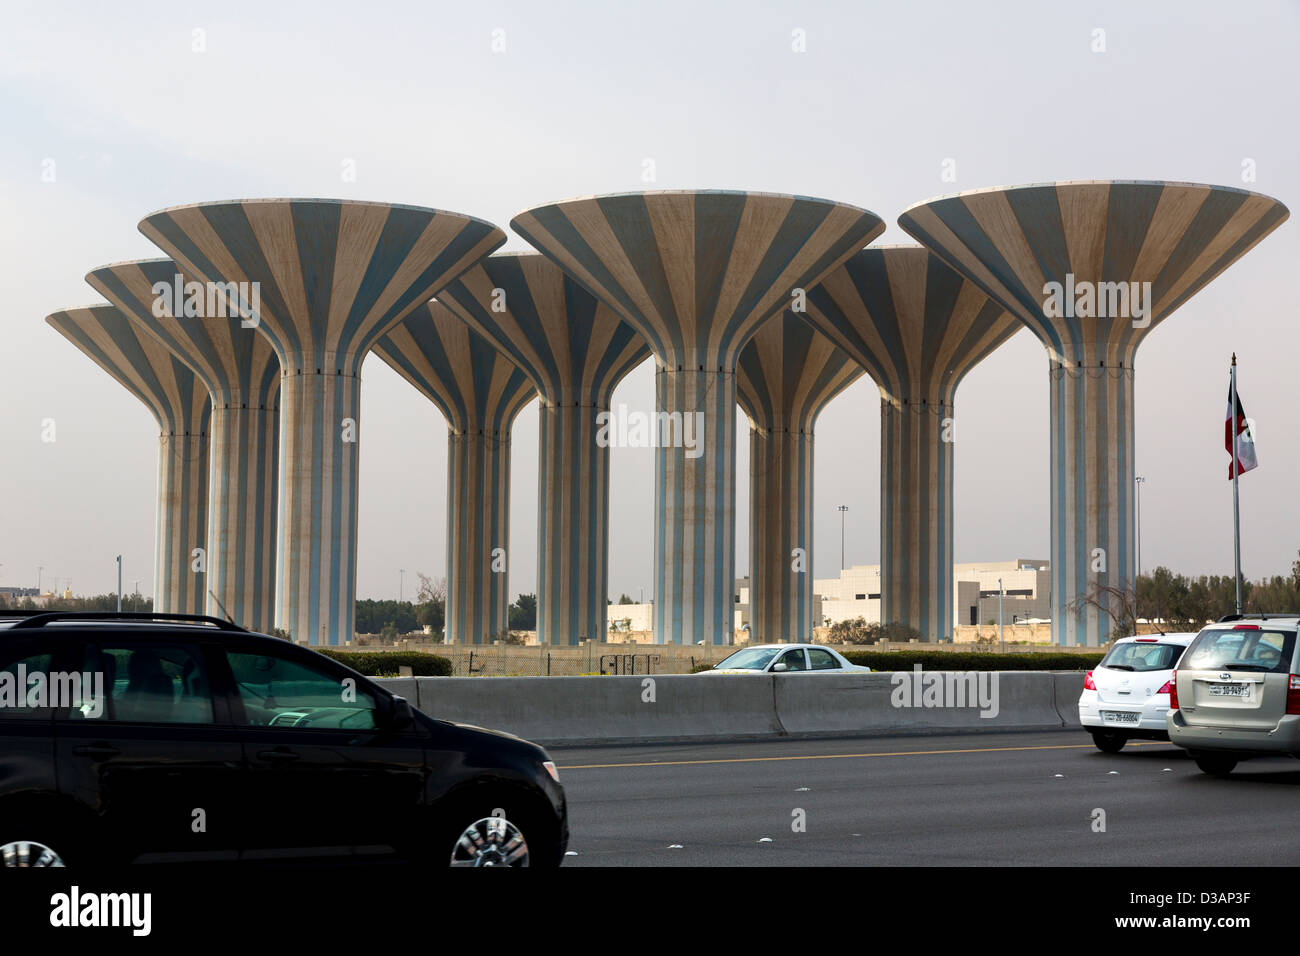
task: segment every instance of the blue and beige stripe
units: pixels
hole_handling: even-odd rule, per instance
[[[418,207],[356,201],[268,199],[208,203],[167,209],[144,218],[139,227],[193,278],[211,282],[259,283],[258,330],[269,338],[282,366],[277,555],[276,622],[300,642],[338,645],[353,638],[356,561],[357,450],[360,439],[360,366],[375,340],[428,300],[444,284],[504,242],[505,234],[491,224],[460,214]]]
[[[528,377],[501,352],[438,302],[430,302],[378,340],[373,351],[443,412],[448,423],[447,572],[446,636],[450,643],[488,643],[508,629],[509,503],[511,428],[516,417],[536,393]]]
[[[157,283],[173,289],[180,270],[170,258],[117,263],[91,271],[86,278],[92,286],[191,368],[208,389],[212,403],[211,473],[209,490],[207,611],[257,631],[269,631],[274,625],[275,551],[280,365],[268,339],[243,323],[228,305],[220,305],[220,313],[189,317],[167,297],[160,301],[154,290]],[[179,319],[167,307],[181,311]]]
[[[856,207],[803,197],[727,191],[681,191],[586,197],[533,208],[512,219],[514,229],[645,338],[656,358],[656,399],[659,418],[686,426],[702,418],[702,434],[661,436],[656,452],[655,639],[659,643],[730,642],[733,633],[736,361],[740,351],[765,320],[786,308],[795,289],[806,289],[885,228],[878,216]]]
[[[541,643],[570,644],[603,637],[607,628],[609,442],[598,442],[600,414],[609,412],[612,392],[624,375],[651,355],[641,336],[543,256],[535,253],[501,253],[483,260],[441,291],[437,300],[495,345],[529,376],[539,395],[538,556],[538,638]]]
[[[977,284],[1034,331],[1048,351],[1051,406],[1051,505],[1053,641],[1095,645],[1110,640],[1114,619],[1125,616],[1120,595],[1132,592],[1135,576],[1133,375],[1136,349],[1154,327],[1288,218],[1287,208],[1269,197],[1232,188],[1183,183],[1103,181],[1033,185],[975,191],[918,204],[899,217],[900,225]],[[1046,309],[1046,284],[1070,281],[1099,295],[1102,283],[1150,283],[1150,315],[1135,318],[1131,304],[1122,316],[1082,317]]]
[[[1021,328],[1019,322],[978,288],[921,246],[879,246],[859,251],[810,293],[807,320],[867,370],[881,391],[881,621],[915,627],[927,640],[951,640],[954,621],[953,481],[957,432],[954,401],[958,384],[968,372]]]
[[[767,322],[742,350],[736,367],[737,397],[750,422],[750,640],[754,642],[812,641],[814,626],[821,625],[813,616],[814,426],[819,413],[837,395],[863,373],[861,368],[795,313],[787,311]],[[803,553],[799,562],[794,553],[797,548]]]
[[[47,322],[149,408],[159,426],[159,442],[154,581],[154,609],[165,613],[203,613],[206,575],[193,570],[193,551],[205,547],[211,405],[206,388],[191,370],[129,320],[125,314],[112,305],[100,305],[61,311],[46,317]]]

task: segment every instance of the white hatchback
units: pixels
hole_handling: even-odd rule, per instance
[[[1117,753],[1130,738],[1169,740],[1165,719],[1170,700],[1170,680],[1182,654],[1196,636],[1194,632],[1119,638],[1095,669],[1088,672],[1078,706],[1080,723],[1090,732],[1097,747],[1107,753]]]
[[[737,651],[715,665],[712,669],[701,672],[707,674],[762,674],[785,673],[834,674],[871,672],[871,668],[853,664],[831,648],[810,644],[767,644],[746,647]]]

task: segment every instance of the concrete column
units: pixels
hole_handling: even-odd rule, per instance
[[[45,320],[148,407],[160,429],[154,576],[154,608],[163,613],[203,613],[207,572],[194,570],[195,552],[206,548],[209,461],[208,450],[211,407],[206,388],[191,371],[135,325],[116,307],[105,305],[60,311]]]
[[[772,194],[717,191],[679,191],[590,197],[535,207],[513,218],[512,228],[645,338],[656,358],[657,413],[664,422],[688,426],[699,443],[689,456],[674,435],[661,434],[656,456],[655,639],[659,642],[724,644],[732,641],[734,614],[735,369],[739,352],[764,321],[782,310],[884,228],[872,212],[822,200]]]
[[[536,394],[534,388],[522,371],[440,302],[430,302],[375,343],[374,352],[441,410],[449,424],[447,523],[447,638],[450,643],[489,643],[508,627],[509,509],[510,434],[516,416]]]
[[[240,300],[250,302],[258,332],[268,337],[282,368],[279,526],[277,534],[276,624],[301,643],[339,645],[353,639],[355,610],[357,457],[361,437],[360,368],[374,341],[421,306],[441,287],[505,241],[504,233],[488,223],[459,214],[417,207],[355,201],[270,199],[210,203],[166,209],[144,218],[139,229],[174,259],[188,278],[225,289],[232,282]]]
[[[692,369],[669,369],[659,366],[656,370],[657,435],[655,457],[655,598],[654,631],[656,643],[693,643],[692,634],[719,644],[733,643],[735,599],[735,490],[736,393],[734,373]]]
[[[954,439],[944,437],[954,419],[953,405],[899,403],[881,398],[881,546],[882,552],[881,621],[906,623],[931,639],[951,642],[954,624],[953,517]]]
[[[813,620],[814,428],[818,415],[829,401],[863,373],[847,355],[795,314],[788,311],[766,323],[742,351],[737,368],[738,401],[750,420],[750,640],[756,642],[811,641],[817,621]]]
[[[1101,181],[1020,186],[968,192],[915,205],[900,215],[900,225],[1034,331],[1047,350],[1050,364],[1052,597],[1053,639],[1055,643],[1096,645],[1108,641],[1130,616],[1134,601],[1134,471],[1133,360],[1139,345],[1155,326],[1282,223],[1290,215],[1284,205],[1268,197],[1233,188],[1182,183]]]
[[[268,340],[237,315],[237,304],[218,299],[189,300],[190,310],[186,311],[185,278],[170,258],[118,263],[90,271],[86,280],[194,373],[208,389],[212,405],[211,477],[209,481],[206,612],[259,632],[269,632],[275,625],[276,557],[280,364]]]

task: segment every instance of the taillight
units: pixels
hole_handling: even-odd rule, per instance
[[[1172,671],[1170,680],[1166,683],[1170,697],[1170,710],[1175,710],[1179,709],[1179,705],[1177,681],[1177,669]]]
[[[1289,682],[1286,706],[1286,713],[1289,715],[1300,715],[1300,675],[1293,674],[1289,676]]]
[[[1085,678],[1084,689],[1089,690],[1096,691],[1097,688],[1093,678],[1093,671],[1087,671]]]
[[[1171,682],[1167,681],[1154,693],[1159,694],[1170,694],[1171,690]]]

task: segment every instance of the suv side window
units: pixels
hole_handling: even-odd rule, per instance
[[[303,661],[264,653],[229,650],[226,654],[243,707],[243,725],[250,726],[368,730],[377,728],[375,699],[369,692],[337,677],[329,671]]]
[[[839,669],[841,665],[828,651],[818,648],[809,648],[807,651],[810,663],[810,670]]]
[[[32,642],[14,642],[0,647],[0,719],[49,719],[57,700],[50,700],[50,670],[53,659],[52,653],[43,651]]]
[[[73,700],[69,720],[189,724],[213,724],[215,719],[210,681],[199,646],[155,641],[126,642],[107,642],[86,644],[81,671],[81,695]]]

